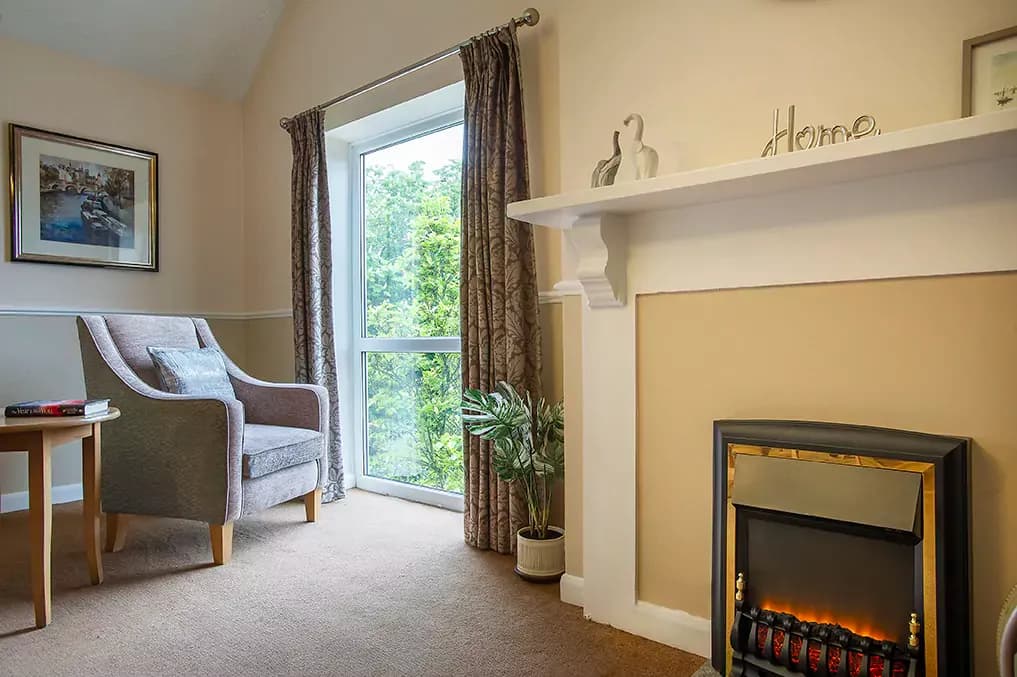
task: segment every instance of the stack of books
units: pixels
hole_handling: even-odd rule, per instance
[[[67,400],[40,400],[17,403],[7,406],[4,413],[7,418],[22,417],[73,417],[101,415],[107,412],[109,408],[109,399],[94,399],[88,400],[71,399]]]

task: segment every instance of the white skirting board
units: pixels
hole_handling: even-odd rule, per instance
[[[0,513],[8,513],[29,509],[29,495],[27,491],[4,494],[0,494]],[[52,487],[52,503],[57,504],[83,500],[83,489],[81,484],[66,484]]]
[[[565,573],[560,580],[560,601],[573,605],[583,607],[583,588],[584,578],[572,575]]]
[[[622,623],[612,625],[622,630],[692,653],[706,657],[711,654],[711,619],[695,616],[681,610],[673,609],[642,601],[638,601]],[[562,602],[583,607],[584,578],[565,573],[560,580],[560,597]]]

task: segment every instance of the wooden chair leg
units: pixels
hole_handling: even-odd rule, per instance
[[[213,559],[215,565],[224,565],[230,562],[232,551],[233,529],[233,522],[228,522],[221,525],[210,524],[209,527]]]
[[[127,527],[125,515],[116,513],[108,513],[106,516],[106,530],[105,551],[109,553],[118,552],[124,548]]]
[[[307,522],[316,522],[318,519],[321,505],[322,495],[322,489],[318,488],[304,495],[303,498],[305,505],[305,514]]]

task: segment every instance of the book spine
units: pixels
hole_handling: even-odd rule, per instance
[[[8,406],[5,410],[5,417],[37,417],[50,416],[57,417],[84,416],[84,405],[51,405],[53,406],[13,407]]]

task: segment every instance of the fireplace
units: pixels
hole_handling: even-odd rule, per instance
[[[712,665],[723,674],[735,677],[969,677],[971,673],[968,439],[840,424],[784,421],[717,421],[715,425],[713,537]]]

